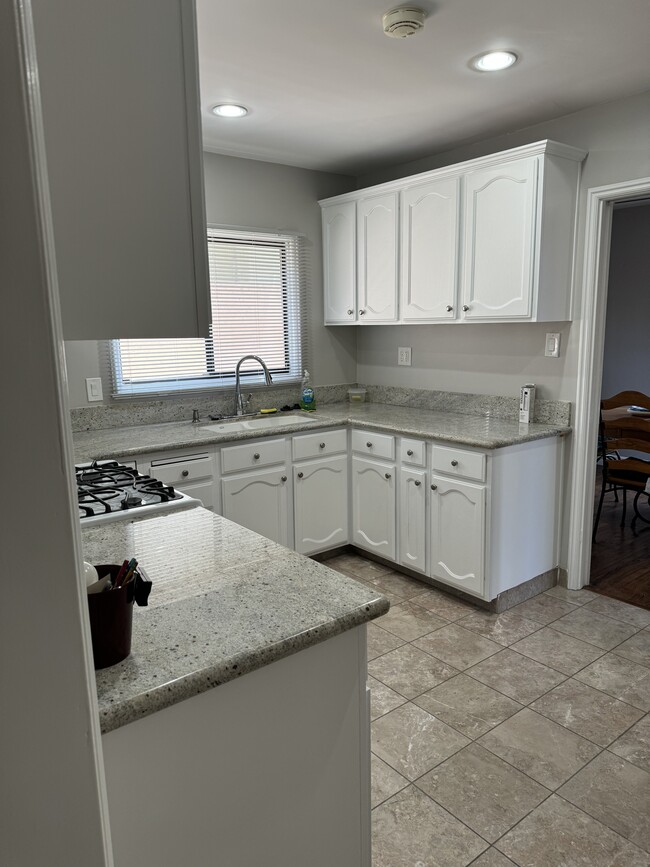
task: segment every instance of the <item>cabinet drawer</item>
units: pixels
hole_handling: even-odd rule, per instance
[[[183,482],[210,479],[213,475],[213,461],[209,455],[203,454],[199,455],[186,455],[180,456],[176,459],[169,459],[155,460],[151,462],[151,475],[165,484],[175,486],[181,486]]]
[[[465,450],[440,446],[433,446],[433,460],[432,464],[434,472],[480,481],[485,481],[486,475],[486,455],[478,452],[470,452]]]
[[[221,452],[222,471],[226,473],[258,467],[281,463],[285,460],[285,439],[278,439],[258,442],[254,444],[248,444],[223,448]]]
[[[393,460],[395,456],[395,444],[393,436],[366,431],[356,430],[352,430],[352,450],[359,453],[378,458]]]
[[[347,451],[347,432],[344,428],[343,430],[329,431],[306,435],[296,436],[293,439],[293,457],[295,460],[340,453]]]
[[[410,464],[415,466],[424,467],[426,462],[426,446],[424,442],[411,439],[402,439],[400,443],[400,459],[402,463]]]

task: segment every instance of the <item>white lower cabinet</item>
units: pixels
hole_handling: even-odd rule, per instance
[[[399,562],[405,566],[424,573],[426,569],[426,475],[425,470],[414,470],[403,466],[400,470],[399,487],[400,506],[399,521]]]
[[[303,554],[310,554],[322,550],[326,550],[348,542],[348,457],[346,453],[339,456],[299,463],[293,466],[295,550]]]
[[[223,516],[272,540],[286,546],[290,546],[288,514],[289,503],[288,496],[288,479],[286,467],[282,466],[270,469],[258,470],[229,476],[222,479],[222,512]]]
[[[446,479],[433,474],[431,485],[430,511],[431,577],[452,585],[472,594],[483,596],[484,592],[486,548],[486,486]]]
[[[352,543],[389,559],[395,560],[396,548],[396,500],[395,465],[353,456],[352,461]]]

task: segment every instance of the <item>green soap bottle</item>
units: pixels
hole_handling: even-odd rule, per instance
[[[309,372],[305,369],[302,383],[300,401],[300,406],[303,411],[312,411],[316,410],[316,402],[313,388],[310,385],[310,377]]]

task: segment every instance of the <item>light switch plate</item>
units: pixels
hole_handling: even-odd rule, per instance
[[[545,356],[550,357],[560,357],[560,333],[546,333],[545,352]]]
[[[398,347],[398,365],[407,366],[411,366],[411,347]]]
[[[94,378],[86,378],[86,382],[87,398],[89,402],[102,401],[103,397],[102,381],[100,377],[96,377]]]

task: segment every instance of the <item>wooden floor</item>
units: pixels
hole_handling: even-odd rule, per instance
[[[633,514],[632,504],[633,496],[628,493],[628,505],[625,529],[620,528],[622,508],[622,493],[617,504],[612,492],[605,495],[596,541],[592,547],[591,566],[591,590],[650,610],[650,527],[637,522],[637,537],[633,534],[630,525]],[[595,505],[600,494],[600,476],[596,481]],[[650,511],[647,506],[641,512],[650,516]]]

